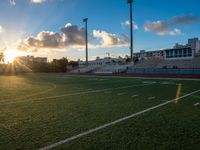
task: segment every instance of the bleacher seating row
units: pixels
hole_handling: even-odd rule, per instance
[[[128,64],[120,65],[119,64],[111,65],[95,66],[87,66],[82,68],[78,68],[70,72],[73,73],[118,73],[127,72],[125,71],[134,65],[131,63]]]
[[[133,63],[123,64],[113,64],[98,66],[93,65],[75,69],[76,70],[71,71],[71,73],[123,73],[129,70],[142,69],[188,69],[199,69],[200,67],[200,57],[197,57],[193,59],[177,60],[173,60],[155,59],[155,58],[153,59],[141,60],[137,62],[133,65]]]
[[[133,66],[132,65],[132,69],[140,69],[144,68],[149,69],[161,69],[166,68],[164,69],[181,68],[200,68],[200,58],[198,57],[197,57],[193,59],[177,60],[172,60],[156,59],[142,60],[138,62]]]

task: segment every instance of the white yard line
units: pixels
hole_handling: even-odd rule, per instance
[[[146,83],[158,83],[155,81],[143,81],[144,85]]]
[[[159,83],[162,85],[173,85],[177,83],[172,82],[168,82],[166,81],[164,82]]]
[[[196,106],[200,105],[200,103],[195,103],[194,106]]]
[[[120,96],[126,94],[124,93],[119,93],[116,95]]]
[[[80,95],[94,93],[102,92],[106,91],[113,90],[125,89],[133,87],[140,87],[150,85],[154,84],[153,83],[149,84],[151,83],[147,84],[140,85],[142,84],[135,85],[131,85],[122,87],[111,88],[96,90],[91,91],[90,89],[90,91],[86,91],[74,93],[65,94],[61,95],[53,96],[45,97],[33,99],[25,100],[11,102],[9,101],[8,103],[5,101],[1,103],[8,104],[12,104],[24,102],[35,101],[47,99],[53,99],[63,97],[71,96]]]
[[[38,149],[41,150],[48,150],[54,148],[58,146],[69,142],[77,139],[87,135],[95,132],[101,130],[110,126],[112,126],[121,122],[129,119],[140,115],[153,110],[166,105],[178,99],[173,99],[168,101],[167,101],[158,105],[154,106],[144,110],[130,115],[119,119],[114,121],[100,126],[89,130],[85,132],[83,132],[77,135],[73,136],[69,138],[67,138],[58,142],[45,147]],[[200,90],[198,90],[187,94],[183,96],[178,98],[179,100],[194,94],[200,92]]]
[[[133,95],[130,97],[135,98],[133,97],[138,97],[140,95]]]
[[[92,89],[86,89],[89,91],[94,90]]]

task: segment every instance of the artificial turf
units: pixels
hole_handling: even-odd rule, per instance
[[[70,137],[99,126],[159,104],[175,98],[177,85],[178,83],[182,84],[181,94],[183,95],[200,89],[200,80],[182,80],[136,78],[106,77],[88,76],[69,76],[61,74],[28,74],[30,75],[8,76],[0,76],[0,149],[37,149]],[[107,128],[54,148],[57,149],[92,149],[149,149],[198,149],[200,146],[200,105],[194,106],[196,103],[200,102],[199,93],[182,99],[177,104],[172,103]]]

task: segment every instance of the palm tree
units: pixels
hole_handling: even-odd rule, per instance
[[[5,56],[3,52],[0,52],[0,63],[3,62],[4,62]]]

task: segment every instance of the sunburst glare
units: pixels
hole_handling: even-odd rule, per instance
[[[27,55],[23,52],[21,52],[14,49],[9,49],[5,51],[5,62],[8,63],[12,63],[15,59],[15,58],[19,56],[22,56]]]

